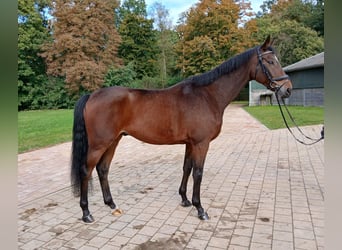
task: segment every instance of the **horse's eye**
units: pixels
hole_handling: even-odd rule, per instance
[[[270,64],[273,65],[274,63],[275,62],[271,60],[267,62]]]

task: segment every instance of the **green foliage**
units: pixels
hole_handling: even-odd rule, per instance
[[[180,39],[177,45],[176,50],[178,54],[178,62],[177,66],[185,76],[204,72],[233,56],[255,45],[255,41],[251,38],[250,34],[254,31],[256,27],[254,22],[245,23],[245,19],[251,15],[249,10],[250,4],[243,1],[225,0],[221,1],[207,0],[202,0],[192,7],[184,16],[182,22],[178,25],[177,30],[180,35]]]
[[[296,21],[311,29],[316,31],[320,36],[324,36],[324,0],[316,1],[292,0],[292,1],[281,6],[281,4],[275,5],[274,10],[279,17],[279,19],[286,20],[291,20]],[[281,8],[277,8],[278,5]]]
[[[309,27],[316,31],[320,37],[324,37],[324,0],[317,0],[315,5],[312,3],[310,7],[311,8],[311,12],[309,16],[308,14],[306,18],[304,21],[305,25]]]
[[[177,35],[174,31],[170,30],[166,30],[162,31],[157,31],[157,43],[160,53],[157,54],[157,72],[156,77],[160,77],[161,87],[166,87],[168,80],[173,74],[177,74],[178,70],[176,68],[176,62],[177,56],[175,51],[174,46],[178,39]]]
[[[105,87],[114,86],[137,87],[136,82],[135,84],[136,72],[134,71],[134,67],[133,62],[129,62],[126,66],[123,66],[119,68],[111,68],[108,72],[105,78],[105,82],[104,85]]]
[[[134,64],[134,70],[137,74],[136,77],[141,80],[144,76],[148,76],[153,77],[156,73],[156,63],[157,59],[156,55],[158,54],[156,40],[156,34],[153,30],[153,21],[145,18],[145,17],[132,14],[127,14],[123,21],[120,25],[119,32],[122,38],[122,42],[119,47],[119,54],[121,58],[123,58],[125,65],[132,61]]]
[[[264,0],[261,6],[260,7],[262,11],[260,14],[260,12],[256,15],[259,16],[263,16],[261,15],[266,14],[270,12],[272,7],[272,4],[273,6],[276,2],[276,0]]]
[[[72,108],[75,102],[75,97],[70,96],[65,88],[65,84],[63,79],[51,77],[44,76],[37,78],[40,84],[37,84],[33,87],[27,89],[26,93],[18,92],[19,100],[19,110],[24,110],[47,109]]]
[[[159,77],[153,77],[145,76],[141,79],[136,80],[136,86],[139,86],[139,88],[144,88],[153,89],[162,88],[163,86],[163,84],[161,82]]]
[[[269,0],[265,0],[261,6],[262,12],[259,12],[257,16],[260,17],[270,16],[273,18],[278,19],[278,21],[287,20],[297,21],[307,27],[316,31],[320,37],[324,37],[324,0],[297,0],[285,1]]]
[[[258,28],[258,32],[254,34],[254,35],[259,42],[263,41],[267,35],[271,34],[275,39],[274,46],[277,50],[280,61],[283,66],[287,66],[296,62],[324,51],[324,40],[317,31],[312,28],[311,22],[321,22],[319,18],[315,19],[312,18],[312,12],[316,7],[310,2],[303,2],[300,0],[294,0],[292,1],[268,1],[263,2],[269,7],[269,12],[256,19]],[[324,30],[319,31],[324,33]]]
[[[274,45],[279,52],[280,56],[280,60],[283,66],[289,65],[319,53],[324,50],[324,42],[323,38],[319,37],[316,31],[312,30],[297,22],[293,21],[286,20],[280,24],[280,29],[276,36],[277,36],[277,40]]]
[[[73,111],[71,110],[41,110],[39,111],[24,111],[18,113],[18,149],[19,153],[44,147],[53,145],[71,140],[72,131]]]
[[[120,24],[123,22],[126,17],[126,16],[131,14],[135,16],[140,16],[146,18],[147,18],[147,16],[146,5],[145,0],[124,0],[123,2],[122,0],[121,6],[115,11],[116,13],[116,20],[117,28],[119,28]]]
[[[49,37],[48,31],[45,26],[46,22],[42,17],[39,10],[37,3],[33,0],[19,0],[18,3],[18,108],[19,110],[31,108],[32,98],[32,93],[36,91],[35,89],[41,87],[42,82],[46,79],[44,60],[38,55],[41,51],[40,47]]]
[[[169,17],[169,12],[161,3],[155,2],[152,6],[150,13],[154,21],[154,25],[156,29],[157,41],[157,45],[160,52],[157,56],[157,68],[159,72],[161,87],[166,87],[169,76],[173,74],[175,70],[176,60],[176,54],[174,50],[174,45],[178,40],[178,34],[172,30],[172,23]]]
[[[117,26],[122,39],[119,49],[119,54],[126,66],[131,62],[135,73],[133,86],[142,87],[148,86],[162,88],[168,85],[168,80],[171,75],[177,73],[175,69],[176,59],[176,55],[174,51],[174,45],[178,38],[178,34],[172,29],[168,14],[168,10],[160,3],[154,3],[150,12],[151,20],[147,16],[146,5],[144,0],[124,0],[117,12]]]
[[[111,68],[106,76],[105,81],[104,87],[115,86],[121,86],[133,88],[163,88],[171,85],[182,80],[178,77],[170,78],[168,83],[162,83],[160,77],[153,77],[145,76],[141,79],[136,79],[136,73],[134,70],[133,62],[129,62],[128,65],[118,68]]]
[[[178,74],[174,74],[173,76],[168,78],[167,86],[171,86],[182,81],[184,78],[179,72]]]

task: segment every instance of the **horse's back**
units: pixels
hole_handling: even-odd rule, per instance
[[[94,104],[101,103],[106,103],[111,101],[115,101],[117,99],[119,100],[126,97],[129,91],[129,88],[120,86],[111,86],[113,87],[102,88],[92,93],[89,100],[89,104],[93,102]]]

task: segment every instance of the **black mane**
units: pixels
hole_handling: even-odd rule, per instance
[[[216,80],[223,75],[230,73],[234,71],[250,60],[251,57],[255,54],[258,47],[254,47],[246,51],[231,58],[224,62],[220,65],[209,71],[198,75],[192,76],[186,79],[186,81],[188,81],[195,85],[199,86],[203,86],[208,85]]]

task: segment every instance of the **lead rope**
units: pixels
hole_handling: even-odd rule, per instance
[[[324,125],[322,128],[321,133],[321,137],[318,139],[314,139],[304,134],[297,124],[296,123],[293,117],[290,113],[285,103],[283,98],[281,98],[282,100],[282,102],[291,120],[294,124],[298,131],[306,138],[312,141],[308,143],[301,140],[296,137],[293,132],[290,128],[286,120],[280,103],[278,95],[278,90],[281,88],[278,88],[275,92],[276,97],[279,108],[283,119],[286,126],[290,133],[294,138],[295,140],[304,145],[312,145],[316,143],[317,143],[323,139],[324,139]]]

